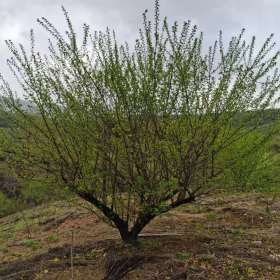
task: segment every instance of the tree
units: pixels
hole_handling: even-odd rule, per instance
[[[279,75],[276,65],[279,53],[273,50],[272,34],[266,41],[259,51],[255,51],[255,37],[248,44],[243,38],[244,29],[237,37],[232,37],[227,48],[223,46],[222,32],[214,44],[205,52],[202,33],[187,20],[180,29],[176,22],[170,27],[166,18],[161,22],[158,1],[155,1],[155,20],[150,21],[145,10],[143,26],[132,49],[128,43],[119,44],[113,31],[91,33],[88,25],[83,25],[83,39],[79,42],[67,12],[62,8],[68,25],[66,33],[62,34],[45,18],[38,19],[39,24],[51,35],[48,54],[44,55],[36,51],[34,35],[31,30],[31,48],[29,56],[22,45],[17,46],[10,40],[6,41],[12,56],[7,62],[24,91],[26,102],[21,101],[2,77],[2,91],[4,95],[4,109],[13,124],[11,131],[13,146],[17,147],[17,157],[23,159],[25,166],[41,170],[42,174],[54,176],[76,194],[95,206],[119,231],[124,242],[134,242],[143,228],[155,217],[181,205],[193,202],[196,198],[210,190],[209,180],[224,171],[215,165],[221,151],[258,127],[262,113],[274,103],[279,85]],[[270,128],[262,137],[266,137],[273,132]]]

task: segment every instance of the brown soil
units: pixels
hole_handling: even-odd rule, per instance
[[[193,205],[185,206],[157,218],[146,228],[135,247],[123,245],[116,230],[110,227],[93,214],[80,207],[62,202],[43,206],[24,212],[26,222],[22,222],[22,215],[16,214],[0,220],[0,280],[31,279],[44,279],[48,280],[57,279],[71,279],[72,272],[75,280],[81,279],[105,279],[109,280],[124,279],[130,280],[143,279],[167,279],[171,280],[188,279],[238,280],[257,279],[272,280],[280,279],[280,199],[270,202],[270,198],[262,195],[231,195],[215,194],[215,196],[202,199]],[[73,266],[71,269],[71,246],[73,250]],[[74,240],[72,245],[72,235]]]

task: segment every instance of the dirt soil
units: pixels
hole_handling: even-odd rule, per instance
[[[121,279],[134,280],[138,279],[157,280],[194,279],[233,280],[262,279],[269,280],[280,279],[280,198],[274,199],[266,195],[256,194],[244,194],[228,195],[220,193],[207,198],[203,198],[192,205],[184,206],[157,218],[145,229],[136,246],[123,245],[117,231],[106,224],[94,214],[73,202],[58,202],[50,205],[46,205],[0,219],[0,280],[29,279],[64,280],[75,279],[114,280]]]

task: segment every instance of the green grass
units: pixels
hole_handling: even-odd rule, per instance
[[[4,245],[0,245],[0,252],[5,253],[9,252],[8,251],[8,247]]]
[[[216,213],[212,212],[208,213],[206,217],[208,221],[215,221],[218,217]]]
[[[192,255],[192,253],[188,252],[180,252],[176,253],[176,258],[181,261],[187,261]]]
[[[59,241],[59,236],[55,234],[53,234],[49,236],[48,235],[47,240],[51,243],[55,243]]]
[[[39,241],[32,239],[24,239],[26,240],[22,240],[20,244],[23,246],[30,248],[34,251],[39,249],[41,246]]]

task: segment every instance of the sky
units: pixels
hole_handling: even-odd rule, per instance
[[[145,9],[148,9],[152,17],[153,13],[154,0],[148,0],[46,0],[0,0],[0,71],[8,80],[12,79],[5,61],[9,56],[9,52],[4,42],[5,39],[11,39],[15,42],[28,46],[28,39],[30,28],[34,29],[38,47],[43,53],[46,49],[48,34],[37,24],[36,19],[40,17],[47,17],[62,33],[65,29],[65,21],[61,8],[62,4],[67,9],[78,34],[81,29],[81,25],[85,22],[89,24],[92,30],[104,30],[107,26],[115,30],[120,40],[132,42],[136,38],[137,32],[142,22],[142,14]],[[198,25],[200,30],[204,32],[204,36],[206,44],[212,43],[217,37],[220,29],[227,36],[237,35],[243,27],[245,27],[247,36],[256,35],[259,45],[271,33],[275,33],[275,40],[280,50],[280,0],[160,0],[161,16],[167,16],[170,22],[175,21],[183,22],[189,20]]]

